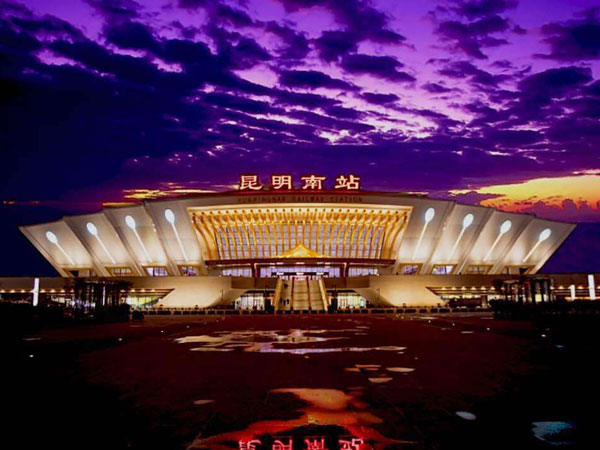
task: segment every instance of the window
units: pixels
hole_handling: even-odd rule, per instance
[[[180,266],[180,271],[183,276],[199,276],[200,272],[199,267],[195,266]]]
[[[131,268],[127,267],[112,267],[114,268],[110,268],[110,270],[113,276],[131,276],[132,272]]]
[[[437,265],[433,267],[432,274],[437,275],[447,275],[451,274],[454,268],[454,265]]]
[[[502,269],[502,274],[513,275],[522,275],[527,273],[531,268],[531,266],[505,266],[503,270]]]
[[[366,299],[354,292],[337,292],[338,306],[339,309],[358,309],[366,307]]]
[[[70,275],[74,277],[96,277],[97,275],[93,269],[75,269],[73,270],[69,270]]]
[[[464,273],[469,274],[486,274],[489,270],[492,267],[489,265],[469,265]]]
[[[235,309],[252,310],[264,310],[264,292],[257,292],[249,291],[244,294],[236,300],[235,299],[234,305]]]
[[[148,275],[154,277],[161,277],[168,276],[168,273],[165,267],[145,267],[145,269]]]
[[[156,296],[136,296],[130,295],[126,297],[126,303],[132,306],[137,307],[150,307],[156,304],[161,299]]]
[[[374,267],[350,267],[348,270],[348,276],[350,277],[361,276],[374,275],[378,275],[378,268]]]
[[[420,268],[420,265],[416,264],[409,264],[401,266],[399,274],[403,275],[415,275],[419,272]]]
[[[221,275],[223,276],[240,277],[252,277],[252,269],[248,267],[239,267],[235,268],[230,268],[224,269],[221,271]]]

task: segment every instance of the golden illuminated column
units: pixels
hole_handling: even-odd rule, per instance
[[[234,252],[234,247],[231,242],[231,237],[227,226],[223,217],[219,211],[215,216],[215,220],[218,222],[219,228],[222,233],[222,235],[225,239],[226,244],[227,248],[228,259],[235,259],[236,254],[234,258],[233,250]]]
[[[278,231],[279,229],[279,238],[281,242],[281,248],[280,250],[278,246],[278,253],[283,253],[285,250],[284,245],[285,247],[284,234],[284,221],[283,214],[282,214],[277,210],[275,210],[274,215],[277,217],[276,222],[279,226]]]
[[[368,253],[369,249],[367,241],[371,242],[370,241],[370,235],[372,235],[374,222],[374,218],[376,217],[375,213],[372,210],[367,216],[362,238],[361,243],[362,241],[362,249],[360,253],[360,258],[364,259],[368,257]],[[358,249],[357,254],[358,256]]]
[[[203,259],[205,260],[218,259],[218,252],[216,244],[214,240],[210,238],[210,227],[205,217],[198,215],[193,215],[193,223],[197,232],[200,236],[204,245],[204,250]],[[217,256],[215,257],[214,253],[216,250]]]

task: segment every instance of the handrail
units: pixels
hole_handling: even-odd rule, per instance
[[[329,301],[325,287],[324,281],[321,277],[318,280],[319,290],[320,288],[321,297],[323,304],[325,310],[328,310],[329,306]]]
[[[294,293],[294,284],[295,280],[292,276],[291,281],[292,281],[291,298],[291,309],[295,309],[294,304],[295,300]]]
[[[283,287],[283,280],[280,278],[278,278],[276,283],[276,287],[275,289],[273,305],[275,310],[279,310],[279,306],[281,295],[281,294]]]

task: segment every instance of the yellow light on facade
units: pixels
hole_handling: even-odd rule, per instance
[[[60,244],[57,237],[52,231],[48,230],[46,233],[46,237],[48,241],[55,245],[62,253],[67,259],[69,261],[70,265],[75,265],[72,259],[71,258]]]
[[[488,251],[483,259],[484,262],[487,261],[490,257],[493,251],[499,242],[503,235],[504,235],[510,230],[512,226],[512,222],[509,220],[505,220],[502,224],[500,228],[499,233],[490,249]]]
[[[113,264],[117,263],[99,236],[97,227],[92,222],[88,222],[86,226],[89,233],[93,236],[94,236],[101,246],[106,254],[107,254],[112,263]]]
[[[522,262],[526,262],[529,258],[542,242],[546,241],[550,236],[551,235],[551,231],[548,227],[541,232],[540,233],[538,237],[538,240],[534,246],[525,257]]]

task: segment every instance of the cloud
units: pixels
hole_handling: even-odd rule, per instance
[[[520,81],[518,85],[522,95],[527,98],[548,99],[561,97],[574,90],[593,80],[592,79],[591,69],[572,66],[570,67],[565,67],[549,69],[529,76]]]
[[[320,88],[352,90],[357,90],[357,87],[345,81],[331,77],[328,75],[318,71],[310,70],[287,70],[279,73],[279,80],[281,85],[288,87],[313,88],[311,89]]]
[[[138,17],[142,7],[139,3],[134,0],[85,0],[97,13],[103,16],[107,23],[115,24],[118,23],[122,23],[134,19]]]
[[[361,97],[370,103],[378,105],[386,105],[394,102],[400,99],[396,94],[383,94],[377,93],[365,92],[361,94]]]
[[[375,56],[363,54],[350,54],[343,57],[340,65],[346,72],[354,74],[367,74],[379,78],[397,82],[412,82],[416,80],[413,76],[404,71],[398,70],[404,65],[391,56]]]
[[[301,60],[305,58],[310,51],[309,41],[305,34],[297,31],[288,26],[282,25],[274,21],[271,21],[265,24],[265,30],[274,34],[280,38],[285,45],[279,49],[279,56],[284,60]]]
[[[570,20],[565,22],[555,22],[544,25],[541,30],[544,37],[543,41],[550,47],[550,53],[544,54],[537,54],[538,57],[560,61],[571,61],[592,60],[600,58],[600,20],[597,9],[592,9],[585,12],[582,18]]]
[[[477,59],[487,59],[487,55],[483,53],[483,48],[496,47],[508,44],[506,39],[490,36],[493,34],[507,31],[509,28],[509,21],[497,15],[495,15],[466,23],[455,20],[441,21],[438,25],[436,31],[443,39],[451,43],[454,48],[463,52],[470,57]]]
[[[134,22],[128,22],[111,27],[107,27],[105,30],[106,39],[113,44],[121,48],[135,49],[140,50],[148,50],[156,53],[159,52],[159,45],[155,37],[150,29],[144,25]]]
[[[421,88],[430,93],[437,94],[442,94],[447,93],[452,91],[454,89],[448,88],[439,83],[435,83],[431,82],[430,83],[426,83],[421,86]]]
[[[503,82],[511,78],[510,76],[505,74],[494,74],[481,69],[470,62],[466,61],[456,61],[445,65],[445,66],[437,71],[439,74],[452,79],[466,79],[473,85],[479,89],[483,86],[496,88]]]
[[[515,8],[518,3],[516,0],[474,0],[470,1],[457,1],[452,6],[457,13],[468,18],[474,18],[488,16],[502,13],[509,9]]]
[[[13,168],[2,192],[8,192],[18,179],[42,179],[47,171],[72,173],[68,180],[53,183],[43,194],[50,196],[110,180],[120,186],[147,186],[169,179],[185,185],[201,176],[206,185],[226,184],[241,170],[272,171],[300,167],[304,170],[331,172],[341,165],[364,176],[370,188],[435,191],[469,186],[474,183],[500,184],[600,167],[600,133],[597,126],[600,88],[590,69],[546,61],[544,69],[531,72],[528,58],[516,66],[508,48],[489,64],[452,55],[446,47],[418,49],[436,55],[428,65],[412,62],[409,70],[402,64],[408,48],[380,45],[369,33],[356,33],[357,23],[336,14],[322,22],[323,30],[309,20],[341,3],[301,3],[298,15],[260,19],[250,5],[218,9],[220,3],[195,3],[197,22],[183,20],[190,10],[174,8],[163,22],[155,10],[103,7],[109,17],[93,15],[100,36],[89,36],[63,20],[17,8],[0,14],[0,78],[3,124],[3,163]],[[454,13],[452,20],[471,25],[479,34],[494,33],[495,16],[502,14],[500,39],[515,26],[504,10],[487,7],[486,12]],[[392,28],[390,19],[382,9],[384,28]],[[96,168],[92,175],[77,170],[82,166]],[[303,15],[305,22],[293,21]],[[35,183],[23,188],[36,189]]]
[[[354,42],[365,40],[382,43],[395,44],[403,43],[407,39],[403,35],[393,30],[389,26],[389,18],[385,13],[375,8],[368,2],[361,0],[279,0],[289,12],[293,12],[319,6],[328,10],[333,16],[337,23],[342,25]]]
[[[322,32],[321,36],[314,41],[315,46],[321,58],[325,61],[330,62],[338,59],[342,56],[347,54],[356,52],[358,45],[358,40],[356,36],[349,32],[345,31],[332,31],[330,30]]]

